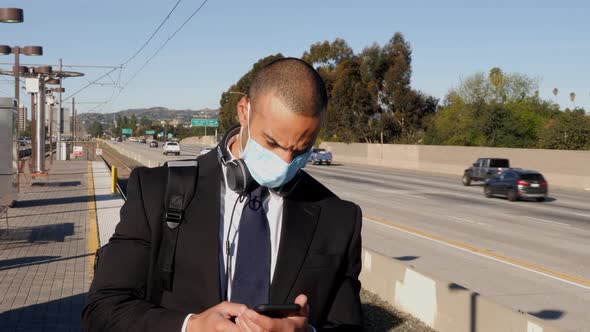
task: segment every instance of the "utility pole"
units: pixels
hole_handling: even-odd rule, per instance
[[[49,102],[49,122],[48,129],[49,133],[50,153],[50,165],[54,164],[53,163],[53,134],[52,136],[53,130],[53,103]]]
[[[36,115],[35,94],[31,92],[31,103],[30,107],[31,115],[31,123],[30,127],[31,137],[31,154],[32,164],[35,165],[37,156],[36,155],[36,148],[35,150],[36,142]]]
[[[75,98],[72,98],[72,127],[73,139],[75,145],[76,139],[76,120],[75,103]]]
[[[37,156],[35,166],[35,171],[40,173],[45,171],[45,107],[45,77],[42,75],[40,75],[39,82],[39,92],[37,93],[36,122],[35,130],[36,140],[34,148],[37,150]]]
[[[62,156],[61,145],[63,129],[63,117],[62,94],[62,81],[60,78],[60,82],[59,101],[58,120],[57,141],[57,145],[56,149],[57,155],[57,160],[62,160],[61,157]],[[62,60],[60,57],[59,62],[59,71],[62,72]]]

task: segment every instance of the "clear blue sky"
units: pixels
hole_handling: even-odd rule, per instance
[[[215,108],[219,106],[220,93],[242,76],[259,58],[279,52],[289,56],[299,56],[314,42],[343,37],[357,53],[374,42],[384,44],[397,31],[402,32],[413,47],[413,87],[440,98],[463,77],[498,66],[505,71],[523,73],[541,80],[540,93],[542,98],[553,99],[552,91],[555,86],[560,90],[558,100],[562,107],[570,107],[569,92],[576,92],[576,104],[590,110],[590,1],[497,1],[491,2],[447,0],[411,1],[384,0],[380,1],[314,0],[293,1],[263,0],[258,1],[210,0],[205,6],[147,67],[107,106],[96,109],[105,112],[137,107],[160,106],[182,109]],[[176,0],[62,0],[58,1],[4,0],[0,6],[24,8],[26,21],[21,24],[0,24],[0,45],[44,45],[44,57],[22,57],[20,62],[56,64],[61,56],[65,64],[118,65],[131,56],[147,39],[173,6]],[[122,71],[121,81],[124,85],[132,75],[200,4],[202,0],[183,0],[170,19],[146,49]],[[78,102],[105,102],[114,94],[113,86],[94,86],[75,96]],[[86,78],[69,79],[65,82],[66,96],[107,72],[103,69],[74,68],[87,73]],[[14,90],[5,75],[0,81],[0,96],[10,96]],[[89,110],[94,104],[80,104],[80,113]],[[12,57],[2,55],[0,62],[12,62]],[[112,79],[117,80],[119,71],[114,71]],[[7,70],[10,66],[0,64],[0,68]],[[99,81],[109,83],[109,78]]]

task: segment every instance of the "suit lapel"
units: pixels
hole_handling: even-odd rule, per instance
[[[187,219],[185,235],[190,235],[189,244],[190,248],[178,248],[189,251],[191,270],[189,275],[194,283],[198,284],[199,295],[203,300],[204,307],[209,308],[221,302],[219,263],[220,194],[221,168],[214,153],[209,153],[199,159],[199,174],[196,194],[187,211]]]
[[[313,203],[295,201],[285,198],[283,209],[283,221],[278,255],[271,288],[271,303],[284,303],[287,299],[292,288],[299,274],[315,232],[320,211],[320,207]]]

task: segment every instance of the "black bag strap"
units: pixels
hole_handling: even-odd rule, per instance
[[[194,160],[182,160],[168,161],[165,165],[168,169],[168,176],[165,195],[165,211],[162,230],[162,240],[159,251],[158,258],[158,267],[163,290],[172,291],[172,285],[174,269],[174,259],[178,236],[178,232],[184,218],[184,212],[192,200],[197,188],[198,176],[198,161]]]

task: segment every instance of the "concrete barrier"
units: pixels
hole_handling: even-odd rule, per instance
[[[103,143],[107,145],[115,150],[119,153],[144,165],[148,167],[156,167],[161,166],[162,163],[160,161],[148,158],[137,153],[129,150],[124,147],[124,146],[104,140],[99,140]]]
[[[481,157],[488,157],[509,158],[513,167],[536,170],[544,174],[550,185],[567,188],[585,190],[590,190],[590,151],[577,151],[530,149],[495,148],[479,147],[439,146],[416,145],[377,144],[325,142],[320,145],[333,153],[334,162],[340,162],[384,166],[394,168],[432,172],[462,176],[464,170]]]
[[[378,295],[393,306],[418,318],[434,329],[440,332],[496,332],[500,331],[523,332],[555,332],[560,331],[536,317],[504,307],[472,291],[454,283],[440,280],[419,272],[389,257],[380,254],[369,249],[363,248],[363,267],[360,278],[364,288]]]
[[[198,145],[213,146],[217,145],[217,143],[216,136],[202,136],[198,137],[188,137],[184,139],[182,139],[180,143],[182,144],[193,145]]]

